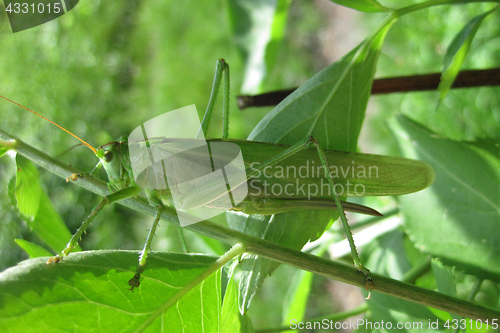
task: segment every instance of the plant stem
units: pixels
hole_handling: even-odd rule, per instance
[[[393,77],[374,79],[372,84],[371,95],[404,92],[423,91],[436,90],[440,82],[441,73],[431,73],[429,74],[415,75],[409,76]],[[500,86],[500,68],[492,68],[490,69],[460,71],[451,88],[468,88],[473,87],[496,86]],[[245,95],[237,96],[238,105],[240,109],[252,107],[273,106],[278,104],[295,90],[297,87],[289,89],[276,91],[272,91],[256,95]]]
[[[434,0],[409,6],[398,9],[394,11],[392,15],[396,17],[400,17],[403,15],[420,10],[431,7],[435,6],[448,5],[457,4],[480,3],[500,3],[500,0],[471,0],[467,1],[461,0]]]
[[[407,272],[406,272],[402,278],[403,281],[414,284],[413,283],[420,277],[429,271],[431,267],[431,261],[432,257],[430,255],[420,261]]]
[[[299,251],[252,236],[237,231],[208,221],[204,221],[185,227],[191,230],[204,235],[232,245],[242,243],[246,245],[245,252],[262,256],[275,261],[356,286],[365,287],[365,276],[358,273],[354,267],[332,261]],[[436,292],[378,275],[372,273],[375,284],[374,292],[379,292],[425,305],[473,319],[490,320],[500,317],[500,311],[488,308],[463,300],[444,295]],[[0,130],[0,140],[16,140],[16,151],[39,165],[64,179],[72,174],[81,172],[58,161],[12,136]],[[83,177],[73,183],[102,196],[108,194],[108,189],[105,182],[91,177]],[[157,211],[155,207],[150,206],[146,199],[140,198],[130,198],[117,203],[150,215],[154,217]],[[166,221],[179,225],[174,208],[166,207],[160,218]]]

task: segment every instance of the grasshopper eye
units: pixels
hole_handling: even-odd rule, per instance
[[[106,163],[110,163],[113,159],[114,155],[113,157],[113,152],[111,151],[105,151],[103,157],[104,155],[104,159]]]

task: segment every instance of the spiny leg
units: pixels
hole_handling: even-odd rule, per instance
[[[207,108],[202,121],[201,127],[197,135],[197,137],[204,135],[207,139],[209,130],[209,126],[222,79],[224,76],[223,101],[223,138],[228,138],[228,127],[229,123],[228,119],[229,113],[229,67],[227,63],[224,59],[218,59],[216,65],[215,74],[213,83],[212,90]]]
[[[224,76],[223,99],[223,130],[222,137],[224,138],[228,138],[229,124],[229,103],[230,83],[229,66],[222,58],[221,61],[224,61],[225,66],[224,69]]]
[[[222,138],[228,138],[229,114],[229,66],[223,58],[216,61],[216,66],[212,89],[208,104],[199,130],[196,137],[204,136],[206,138],[208,137],[209,127],[215,104],[220,87],[222,79],[224,79],[223,94],[223,129]],[[190,253],[181,227],[179,229],[179,236],[184,253]],[[210,146],[208,146],[209,150]]]
[[[157,210],[153,224],[150,230],[145,244],[143,249],[140,254],[139,258],[139,262],[135,273],[133,278],[128,282],[131,287],[129,290],[133,291],[134,288],[139,287],[140,283],[140,277],[144,270],[147,263],[148,256],[151,248],[151,244],[162,213],[164,209],[164,205],[161,203],[157,205]]]
[[[162,195],[160,191],[155,189],[155,190],[146,189],[146,195],[147,195],[149,204],[157,208],[157,210],[153,224],[148,234],[145,245],[140,253],[139,258],[139,262],[134,275],[132,279],[128,282],[131,287],[129,290],[133,291],[134,288],[139,287],[140,283],[141,274],[144,272],[147,261],[151,247],[152,241],[155,235],[156,230],[158,226],[161,215],[165,207],[161,197]],[[184,244],[185,249],[187,249],[187,245]],[[180,228],[181,236],[183,236]]]
[[[355,268],[364,274],[366,279],[365,288],[369,293],[368,298],[369,300],[371,294],[370,292],[374,287],[373,279],[372,279],[370,271],[362,265],[355,246],[351,230],[348,224],[344,209],[338,195],[336,194],[333,180],[327,171],[326,175],[333,194],[333,198],[337,207],[341,219],[350,245]],[[252,173],[247,170],[247,179],[254,177],[261,170],[268,166],[271,166],[297,153],[305,148],[312,143],[316,147],[321,161],[326,170],[331,170],[327,161],[326,156],[318,141],[311,136],[308,136],[278,155],[261,164],[258,168],[254,168]]]
[[[336,204],[350,246],[355,268],[361,272],[365,275],[365,288],[369,293],[367,299],[370,299],[371,292],[374,288],[374,283],[369,270],[362,265],[361,260],[355,246],[353,236],[349,225],[342,205],[339,197],[335,191],[335,185],[328,171],[326,174],[331,190],[333,194],[333,198]],[[310,140],[316,148],[321,161],[326,170],[330,170],[330,168],[325,154],[318,141],[310,136]]]
[[[328,172],[325,172],[332,191],[334,200],[340,215],[350,245],[354,263],[356,269],[364,274],[366,278],[365,289],[370,290],[374,287],[370,272],[370,271],[363,266],[360,259],[355,246],[351,230],[348,224],[344,209],[338,195],[336,194],[333,180]],[[247,174],[247,179],[250,179],[262,169],[263,170],[266,166],[273,165],[289,157],[306,148],[311,142],[316,148],[321,161],[326,170],[331,170],[327,161],[326,156],[318,141],[311,136],[308,136],[275,157],[259,165],[259,168],[255,168],[253,172]]]
[[[104,197],[98,205],[94,207],[91,213],[72,237],[64,250],[58,255],[48,260],[47,264],[57,263],[70,253],[78,243],[81,237],[91,223],[100,211],[106,206],[114,202],[128,198],[136,195],[141,189],[141,188],[135,186],[133,187],[129,187],[110,194]]]
[[[223,138],[228,138],[228,120],[229,110],[228,106],[229,92],[229,66],[223,59],[219,59],[216,65],[216,69],[211,96],[202,122],[201,131],[208,136],[208,130],[210,121],[223,74],[225,74],[224,78],[225,82],[224,86],[223,123]],[[332,191],[334,200],[340,215],[350,245],[355,267],[366,276],[365,290],[371,291],[374,287],[374,283],[369,270],[362,265],[355,246],[351,230],[348,224],[346,216],[340,199],[333,189],[335,185],[331,177],[327,172],[327,177]],[[325,154],[320,146],[318,141],[311,136],[292,146],[277,156],[261,164],[257,170],[254,169],[252,173],[247,171],[247,180],[254,177],[256,173],[262,171],[266,166],[271,166],[289,157],[302,150],[311,143],[315,145],[322,163],[326,170],[330,170]],[[197,136],[201,135],[199,131]]]
[[[97,165],[96,165],[90,173],[91,174],[86,175],[86,174],[75,173],[66,178],[66,182],[73,181],[75,181],[82,178],[89,178],[94,177],[99,170],[103,165],[101,160],[100,159]]]

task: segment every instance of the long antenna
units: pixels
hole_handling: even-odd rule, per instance
[[[36,115],[51,123],[61,129],[68,133],[80,141],[86,146],[90,148],[94,153],[95,154],[96,153],[96,149],[92,146],[71,132],[56,123],[45,117],[41,115],[36,112],[31,110],[26,107],[15,102],[5,97],[0,95],[2,98],[14,104],[19,106]]]

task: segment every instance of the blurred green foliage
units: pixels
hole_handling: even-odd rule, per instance
[[[225,58],[231,66],[231,95],[230,138],[245,138],[270,108],[238,112],[234,96],[238,94],[244,74],[244,61],[238,52],[232,36],[225,1],[197,2],[156,1],[152,2],[126,1],[108,3],[92,0],[79,3],[71,12],[50,23],[12,35],[4,10],[0,18],[0,94],[9,98],[55,121],[94,146],[104,144],[130,132],[141,123],[165,112],[194,103],[201,117],[208,102],[216,59]],[[278,89],[299,85],[321,68],[314,64],[314,48],[305,44],[317,40],[316,31],[327,22],[316,20],[319,16],[312,3],[292,6],[285,43],[278,45],[275,55],[279,60],[265,82],[265,89]],[[83,249],[141,249],[153,219],[115,204],[103,211],[80,243]],[[0,127],[54,157],[79,143],[67,134],[41,119],[5,101],[0,104]],[[18,238],[40,243],[10,204],[7,185],[14,173],[14,162],[4,157],[0,162],[0,253],[0,271],[28,257],[13,240]],[[48,192],[52,202],[73,233],[100,198],[42,170],[43,189]],[[163,222],[156,233],[153,248],[157,251],[167,250],[181,251],[176,229]],[[83,147],[76,147],[59,158],[88,173],[97,162],[91,151]],[[225,246],[208,239],[200,243],[199,236],[186,232],[190,244],[199,247],[191,249],[204,253],[222,253]],[[215,113],[211,128],[213,137],[219,137],[221,130],[221,113]],[[279,313],[275,313],[273,321],[279,323]]]
[[[397,154],[397,148],[384,122],[389,117],[401,113],[422,124],[444,137],[456,140],[473,140],[483,138],[499,139],[500,133],[500,96],[498,87],[485,87],[478,89],[452,89],[436,111],[430,111],[437,105],[438,99],[436,92],[420,92],[401,94],[379,95],[373,96],[371,100],[373,108],[367,115],[366,139],[373,143],[365,145],[373,152],[383,154]],[[493,4],[469,4],[464,5],[433,7],[401,17],[388,34],[381,53],[375,78],[440,72],[442,68],[442,59],[447,48],[455,36],[469,20],[491,9]],[[498,23],[500,13],[497,11],[484,20],[472,43],[471,49],[461,69],[480,69],[500,67],[500,27]],[[401,7],[423,1],[384,1],[384,5]],[[380,21],[373,15],[364,15],[368,25]]]
[[[165,112],[195,103],[201,116],[208,101],[216,59],[225,58],[231,66],[231,101],[230,138],[245,138],[269,109],[238,111],[234,100],[244,79],[245,62],[234,40],[226,1],[199,2],[149,1],[128,0],[117,2],[82,1],[69,14],[42,26],[12,35],[4,10],[0,17],[0,94],[36,111],[53,120],[95,146],[100,145],[127,134],[141,123]],[[499,87],[451,91],[435,113],[430,110],[437,102],[439,94],[432,92],[373,96],[360,142],[361,151],[397,155],[397,146],[385,126],[385,120],[395,114],[402,113],[435,131],[439,135],[456,140],[497,139],[500,133],[500,100]],[[469,20],[491,8],[491,4],[431,8],[402,17],[388,33],[379,61],[376,77],[439,72],[443,54],[453,38]],[[327,17],[313,2],[293,2],[290,7],[284,40],[273,51],[277,60],[262,85],[266,90],[287,88],[299,85],[321,68],[325,61],[322,51],[320,30],[329,24]],[[83,249],[138,249],[142,246],[152,219],[114,204],[103,211],[81,243]],[[54,157],[79,142],[52,125],[5,101],[0,102],[0,127]],[[38,241],[10,205],[8,184],[14,173],[14,164],[4,157],[0,162],[0,270],[14,265],[27,257],[14,242],[15,238]],[[100,198],[41,170],[44,190],[73,233]],[[249,313],[256,327],[280,323],[280,313],[275,311],[285,293],[294,269],[282,266],[265,284]],[[475,38],[463,68],[486,68],[500,66],[500,13],[496,12],[484,21]],[[329,285],[326,279],[315,276],[306,318],[329,314],[336,305],[324,291]],[[77,147],[59,158],[87,173],[97,161],[87,148]],[[176,229],[163,223],[153,244],[155,250],[180,251]],[[357,24],[370,31],[380,22],[385,14],[360,14]],[[193,250],[220,254],[225,246],[206,240]],[[421,1],[386,0],[381,3],[388,7],[400,7]],[[220,137],[221,115],[216,113],[210,135]],[[197,236],[187,233],[188,240]]]
[[[267,110],[238,111],[234,96],[238,94],[243,76],[243,62],[234,44],[225,1],[203,3],[188,1],[180,5],[176,2],[142,2],[132,0],[112,3],[97,1],[80,2],[74,10],[56,20],[29,30],[12,34],[4,10],[0,19],[0,88],[1,94],[55,121],[94,146],[104,144],[129,133],[141,123],[165,112],[194,103],[201,117],[208,102],[216,60],[221,57],[227,59],[231,69],[231,97],[230,137],[244,139]],[[117,206],[105,210],[82,243],[83,248],[114,248],[137,249],[141,247],[151,219]],[[41,119],[12,104],[2,101],[0,127],[54,157],[79,143],[66,133]],[[45,189],[70,229],[74,231],[99,199],[95,196],[42,171]],[[31,238],[25,225],[10,208],[6,188],[13,171],[11,161],[5,158],[0,161],[2,197],[0,214],[6,222],[0,226],[2,258],[0,268],[10,267],[25,256],[14,243],[14,238]],[[280,66],[272,75],[273,85],[265,85],[270,89],[298,85],[313,74],[309,53],[300,46],[287,43],[278,52]],[[86,172],[90,171],[97,161],[89,149],[78,146],[62,156],[62,160]],[[176,232],[172,243],[161,230],[155,242],[157,250],[178,249]],[[211,137],[219,137],[221,129],[221,113],[215,113],[211,128]],[[305,14],[305,8],[297,6],[295,20],[309,20],[318,13]],[[291,39],[300,34],[311,34],[321,26],[319,21],[317,26],[287,37]]]

